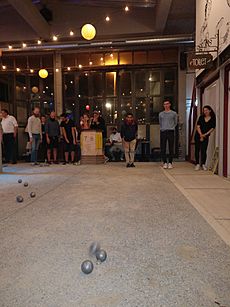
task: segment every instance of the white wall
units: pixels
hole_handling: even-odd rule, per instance
[[[196,0],[196,48],[200,45],[204,45],[205,40],[211,40],[210,45],[211,44],[210,48],[212,49],[217,45],[217,41],[214,37],[219,29],[220,35],[220,53],[229,45],[230,41],[230,0]],[[214,52],[213,55],[215,57],[218,55]]]

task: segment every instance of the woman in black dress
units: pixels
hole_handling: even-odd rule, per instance
[[[212,108],[208,105],[207,105],[203,107],[203,112],[200,116],[197,123],[195,138],[195,155],[196,163],[195,170],[199,170],[200,168],[200,152],[201,154],[201,163],[203,170],[207,170],[207,168],[205,164],[206,163],[207,155],[207,150],[209,139],[209,137],[214,130],[216,126],[216,117],[214,112]]]

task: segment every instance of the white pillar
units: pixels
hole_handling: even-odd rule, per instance
[[[183,160],[185,159],[186,153],[186,70],[181,70],[180,67],[180,50],[179,48],[178,57],[178,104],[179,124],[179,150],[180,150],[179,154],[179,158]]]
[[[63,103],[62,84],[62,71],[61,58],[61,54],[55,52],[53,60],[54,72],[54,94],[55,110],[58,116],[59,115],[63,112]]]

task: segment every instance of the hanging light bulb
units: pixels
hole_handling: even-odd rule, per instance
[[[125,7],[125,11],[128,12],[129,11],[129,7],[126,5]]]
[[[30,69],[30,73],[33,73],[35,71],[32,69]]]
[[[73,36],[74,34],[75,33],[71,30],[69,34],[71,35],[69,36]]]
[[[6,68],[5,64],[4,66],[3,64],[2,69],[5,70]]]
[[[52,37],[53,41],[57,41],[58,39],[59,38],[55,35],[53,35],[53,39]]]
[[[27,47],[27,44],[26,43],[22,43],[22,47],[25,48]]]
[[[9,45],[8,48],[10,50],[12,50],[13,46],[12,48],[12,45]]]
[[[43,42],[41,40],[37,40],[37,44],[39,45]]]
[[[20,72],[20,68],[16,68],[16,71],[19,72]]]

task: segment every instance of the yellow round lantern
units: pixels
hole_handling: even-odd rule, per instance
[[[32,89],[31,89],[34,94],[38,93],[39,89],[38,91],[38,87],[34,86],[33,85]]]
[[[48,77],[48,71],[45,69],[40,69],[39,71],[39,75],[40,77],[45,79],[46,78]]]
[[[87,40],[91,40],[95,37],[96,33],[96,28],[91,24],[85,24],[81,29],[81,34],[83,38]]]

